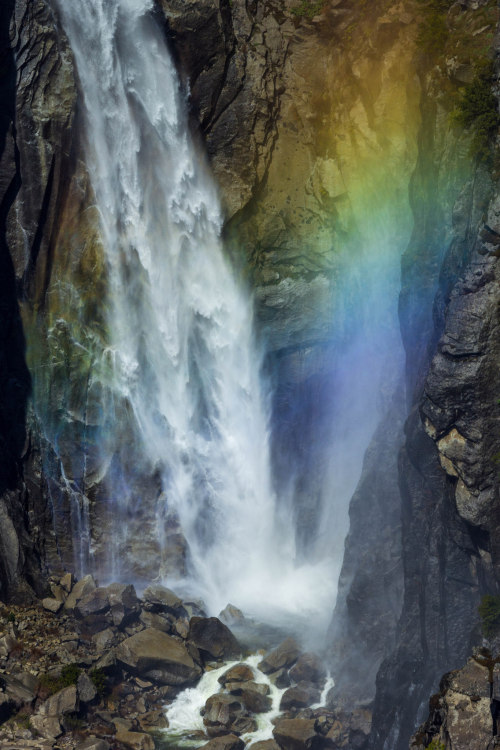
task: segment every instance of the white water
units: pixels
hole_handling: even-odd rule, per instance
[[[220,240],[221,214],[217,195],[204,164],[189,138],[185,109],[176,73],[161,33],[150,13],[153,0],[57,0],[64,28],[74,54],[83,95],[87,143],[86,161],[101,218],[102,236],[107,261],[109,349],[105,355],[110,372],[110,394],[103,401],[103,421],[109,433],[101,448],[112,456],[119,444],[127,440],[127,468],[116,479],[114,542],[110,546],[108,575],[120,577],[120,555],[127,545],[126,515],[134,516],[142,500],[127,486],[127,477],[145,467],[161,479],[157,511],[157,534],[162,546],[166,519],[175,515],[189,544],[191,593],[201,596],[214,614],[229,602],[254,615],[269,615],[271,611],[300,612],[318,622],[320,609],[328,621],[334,592],[328,561],[296,570],[292,513],[277,519],[270,475],[267,400],[260,378],[261,360],[252,335],[252,302],[237,283],[224,256]]]
[[[167,736],[176,737],[178,745],[200,745],[206,743],[206,736],[198,741],[190,738],[189,734],[198,731],[204,731],[203,718],[200,713],[208,698],[219,691],[221,687],[217,679],[235,664],[245,663],[253,669],[255,682],[268,685],[272,703],[270,711],[255,715],[258,727],[257,731],[243,735],[243,739],[247,745],[266,740],[271,739],[273,727],[272,720],[279,715],[279,705],[285,689],[280,689],[271,683],[268,677],[257,669],[257,665],[262,657],[258,654],[250,657],[243,661],[236,661],[228,663],[218,669],[205,673],[195,688],[189,688],[180,693],[173,703],[167,710],[167,717],[169,724]]]

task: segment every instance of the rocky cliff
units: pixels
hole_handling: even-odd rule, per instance
[[[365,705],[375,701],[371,748],[393,750],[406,747],[418,716],[442,673],[465,662],[474,636],[480,594],[498,587],[498,428],[499,370],[497,238],[500,234],[500,202],[494,163],[480,164],[469,152],[471,137],[449,119],[464,85],[474,79],[474,65],[496,45],[497,8],[492,2],[438,3],[332,0],[321,3],[245,0],[159,0],[155,10],[169,38],[190,99],[193,128],[213,167],[226,213],[225,244],[255,292],[257,319],[275,395],[273,425],[276,484],[293,494],[301,554],[310,553],[329,489],[325,484],[338,410],[333,391],[341,353],[373,311],[361,303],[367,280],[381,264],[395,275],[377,287],[390,296],[397,287],[399,259],[405,247],[399,311],[407,371],[403,379],[397,354],[387,363],[381,410],[383,417],[365,459],[363,475],[354,497],[329,651],[338,677],[334,701],[344,698]],[[52,7],[44,1],[11,0],[0,11],[1,72],[0,171],[1,394],[0,421],[0,596],[20,595],[28,584],[40,593],[43,570],[86,569],[91,541],[97,567],[110,521],[101,501],[113,468],[96,449],[102,429],[98,405],[106,393],[104,309],[105,277],[94,202],[81,156],[80,95],[70,52]],[[154,506],[145,502],[125,541],[133,575],[145,574],[154,555]],[[176,565],[183,552],[177,528],[171,530]],[[343,538],[343,520],[337,538],[326,541],[337,548]],[[388,311],[382,310],[380,326],[388,327]],[[431,21],[439,17],[437,46]],[[139,489],[154,498],[155,486]]]

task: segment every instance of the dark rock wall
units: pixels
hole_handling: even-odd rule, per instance
[[[51,512],[44,489],[39,450],[41,431],[29,402],[32,380],[26,362],[27,352],[20,307],[43,310],[46,287],[50,277],[52,240],[64,197],[65,185],[72,139],[71,130],[76,94],[68,52],[56,31],[54,17],[43,0],[3,3],[0,15],[2,112],[0,136],[0,279],[2,300],[1,317],[1,387],[0,428],[2,451],[0,476],[1,538],[1,593],[2,597],[27,594],[26,581],[38,592],[43,586],[41,571],[46,550],[52,545]]]

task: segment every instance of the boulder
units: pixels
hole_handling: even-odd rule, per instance
[[[64,610],[72,611],[80,600],[90,594],[96,589],[96,585],[92,576],[88,574],[75,584],[70,593],[63,606]]]
[[[265,713],[271,709],[272,701],[268,694],[269,692],[269,686],[264,684],[259,684],[252,681],[243,683],[229,683],[226,687],[232,695],[236,695],[240,699],[247,710],[253,713]]]
[[[126,670],[141,677],[165,685],[183,685],[195,681],[201,674],[201,669],[195,662],[183,643],[160,631],[148,628],[124,640],[115,650],[116,659]]]
[[[53,613],[58,613],[61,609],[63,605],[63,600],[56,598],[44,598],[42,601],[42,605],[44,609]]]
[[[78,750],[110,750],[110,745],[105,740],[92,736],[91,736],[84,740],[79,743]]]
[[[73,584],[73,574],[71,573],[66,573],[60,580],[60,586],[69,594],[71,591]]]
[[[252,750],[280,750],[279,746],[276,741],[271,739],[272,740],[266,740],[254,743],[251,745]]]
[[[68,713],[73,713],[77,711],[79,706],[79,702],[76,685],[72,685],[59,691],[47,699],[41,706],[38,711],[39,715],[51,717],[58,717]]]
[[[106,587],[106,589],[111,611],[112,622],[117,627],[123,627],[140,614],[140,603],[133,585],[127,585],[119,583],[112,583]]]
[[[228,604],[224,610],[219,613],[219,619],[228,625],[231,625],[237,623],[242,623],[245,621],[245,617],[242,611],[236,607],[230,604]]]
[[[218,660],[225,659],[234,659],[241,656],[241,648],[236,639],[227,626],[222,623],[219,619],[214,617],[209,618],[195,617],[191,617],[188,639],[198,649],[210,658]]]
[[[26,672],[18,673],[14,676],[10,674],[2,674],[1,678],[3,685],[4,695],[19,708],[24,705],[32,703],[35,699],[37,691],[38,681],[38,677]]]
[[[172,624],[166,617],[154,612],[146,610],[142,610],[139,619],[142,624],[147,628],[153,628],[163,632],[170,633],[172,629]]]
[[[97,695],[97,691],[95,685],[86,673],[81,673],[78,678],[77,683],[77,690],[79,699],[84,703],[90,703],[95,699]]]
[[[326,675],[326,671],[323,665],[317,656],[312,653],[303,653],[298,658],[296,662],[289,672],[290,677],[295,683],[306,682],[317,684],[324,682]]]
[[[11,651],[16,643],[16,639],[10,634],[6,634],[0,638],[0,657],[8,657]]]
[[[116,634],[111,628],[107,628],[97,633],[92,636],[92,641],[94,642],[96,650],[99,652],[103,652],[111,648],[115,640]]]
[[[244,715],[239,717],[232,723],[231,727],[231,731],[235,734],[246,734],[251,733],[257,731],[258,727],[257,720],[252,716],[248,715]]]
[[[214,738],[200,748],[200,750],[243,750],[245,743],[237,736],[233,734],[227,734]],[[272,747],[267,750],[274,750]],[[266,750],[264,747],[262,750]]]
[[[143,594],[143,601],[151,611],[158,612],[170,612],[175,613],[182,609],[182,601],[173,591],[163,586],[155,584],[146,588]]]
[[[313,684],[302,682],[297,685],[289,688],[288,688],[283,695],[281,699],[280,706],[280,711],[287,711],[291,709],[298,709],[308,707],[318,702],[321,697],[321,693]]]
[[[300,654],[300,649],[297,643],[293,638],[289,637],[284,641],[275,649],[268,653],[258,666],[259,670],[267,675],[280,669],[291,667],[297,660]]]
[[[206,702],[203,722],[207,730],[207,734],[211,737],[229,733],[237,719],[241,717],[244,713],[244,708],[241,702],[233,696],[221,693],[210,696]]]
[[[97,615],[101,615],[107,612],[110,608],[110,603],[106,589],[102,588],[98,588],[93,590],[88,594],[80,599],[75,605],[74,609],[76,618],[83,619]]]
[[[56,716],[49,716],[38,714],[30,717],[30,726],[42,737],[53,741],[63,733],[60,725],[59,720]]]
[[[155,750],[155,745],[151,736],[144,733],[122,730],[121,730],[116,733],[115,738],[116,740],[132,750]]]
[[[234,683],[252,681],[254,678],[254,674],[252,668],[246,664],[241,663],[234,666],[229,669],[217,679],[219,683],[224,686],[228,683]]]
[[[272,684],[281,689],[291,686],[291,682],[288,671],[285,669],[281,669],[277,671],[270,674],[269,678]]]
[[[282,719],[277,721],[273,731],[273,736],[280,747],[284,750],[310,750],[316,737],[315,726],[315,719]]]

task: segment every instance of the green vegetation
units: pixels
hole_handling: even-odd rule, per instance
[[[292,14],[298,17],[304,17],[309,19],[313,18],[320,13],[324,6],[325,6],[326,0],[301,0],[300,5],[296,7],[291,9]]]
[[[446,14],[452,4],[451,0],[420,0],[425,10],[425,16],[419,27],[417,39],[417,44],[426,54],[435,55],[442,51],[448,39],[449,31],[446,20]]]
[[[55,676],[48,674],[41,675],[39,682],[40,689],[49,695],[51,695],[66,687],[76,684],[78,678],[82,671],[77,664],[70,664],[63,667],[59,676]]]
[[[101,698],[105,697],[109,691],[109,687],[107,678],[104,672],[100,669],[95,668],[91,670],[89,675],[91,680],[95,687],[98,695]]]
[[[431,742],[427,747],[427,750],[446,750],[446,745],[439,740],[438,738],[434,738]]]
[[[479,614],[481,618],[483,634],[489,638],[496,634],[500,628],[500,596],[490,595],[489,594],[483,596],[480,604],[478,608]]]
[[[453,114],[453,120],[459,125],[471,130],[473,137],[471,147],[471,155],[482,161],[488,161],[492,154],[491,141],[498,131],[500,124],[500,116],[498,110],[498,102],[492,91],[492,87],[495,80],[494,64],[491,60],[482,61],[476,65],[473,80],[463,89],[460,100]]]

